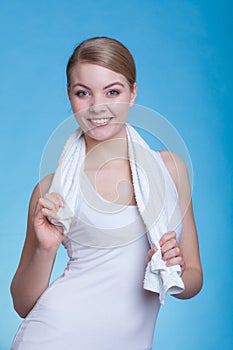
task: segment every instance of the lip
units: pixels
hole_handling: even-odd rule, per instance
[[[91,124],[92,125],[96,127],[101,127],[105,126],[109,124],[113,118],[111,116],[106,122],[99,124],[98,124],[92,121],[95,120],[108,119],[106,118],[96,118],[88,119],[88,120]]]

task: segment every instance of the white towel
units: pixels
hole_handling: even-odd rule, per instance
[[[156,152],[150,149],[146,143],[130,124],[126,124],[128,143],[128,153],[131,169],[135,196],[138,208],[147,230],[147,236],[151,246],[158,249],[147,266],[144,279],[143,288],[158,293],[162,305],[166,294],[176,294],[184,291],[184,285],[180,276],[181,270],[179,264],[168,268],[162,257],[159,241],[163,234],[178,225],[180,218],[179,210],[174,210],[174,214],[172,220],[168,220],[167,212],[165,202],[166,197],[164,176],[166,176],[157,159]],[[64,207],[59,210],[58,214],[61,219],[55,220],[49,218],[52,223],[63,227],[65,235],[67,234],[74,216],[80,193],[80,177],[81,169],[84,165],[85,153],[85,141],[83,135],[83,131],[79,128],[70,136],[65,145],[59,160],[49,192],[54,192],[58,193],[63,197],[65,202]]]

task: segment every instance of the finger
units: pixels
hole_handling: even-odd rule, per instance
[[[183,257],[180,256],[180,257],[173,258],[166,261],[166,264],[169,268],[169,266],[180,265],[181,269],[181,275],[183,274],[186,268],[186,265],[184,260]]]
[[[157,249],[158,248],[154,247],[150,249],[147,254],[146,260],[146,264],[148,264],[148,263],[151,259],[153,255],[157,250]]]
[[[41,208],[41,209],[37,211],[33,217],[33,219],[34,225],[39,226],[44,224],[45,222],[50,223],[49,219],[48,221],[48,217],[49,217],[55,220],[59,220],[60,218],[57,214],[57,213],[52,211],[45,208]]]
[[[49,200],[44,198],[40,198],[38,201],[38,203],[40,207],[39,211],[41,208],[45,208],[51,210],[58,211],[59,209],[59,205]]]
[[[38,204],[42,207],[44,207],[51,210],[58,211],[60,207],[62,207],[64,206],[63,199],[58,194],[52,193],[46,193],[44,197],[42,197],[38,200]]]
[[[42,198],[40,198],[37,203],[33,217],[34,221],[36,218],[36,220],[43,219],[45,215],[43,214],[42,210],[44,207],[41,203]]]
[[[166,252],[162,254],[163,260],[168,260],[176,257],[180,257],[181,256],[181,252],[179,247],[177,245],[176,247],[166,251]]]
[[[175,248],[178,247],[178,244],[175,238],[174,238],[170,239],[171,240],[165,242],[161,247],[162,254],[165,254],[166,252]]]
[[[53,218],[51,219],[59,220],[60,218],[56,211],[51,210],[46,208],[42,208],[41,211],[43,215],[43,216]]]
[[[166,260],[166,265],[169,266],[178,265],[182,265],[183,261],[184,260],[180,257],[182,256],[177,256],[177,257],[170,259]]]
[[[42,215],[44,216],[46,215],[45,212],[47,213],[48,212],[43,209],[46,209],[52,212],[57,213],[60,207],[58,204],[58,203],[53,202],[48,199],[42,197],[38,199],[37,205],[35,211],[34,216]]]
[[[63,207],[64,205],[64,201],[63,199],[59,194],[55,193],[46,193],[44,197],[46,199],[50,201],[55,204],[55,205],[59,207]]]
[[[59,194],[54,192],[50,193],[46,193],[46,196],[53,198],[54,200],[59,202],[61,204],[59,205],[64,205],[64,201],[63,197]]]
[[[165,243],[171,239],[176,239],[176,232],[174,231],[170,231],[165,233],[164,233],[161,238],[159,242],[160,246],[164,245]]]

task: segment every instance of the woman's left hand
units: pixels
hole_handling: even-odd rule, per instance
[[[165,261],[167,266],[180,265],[182,273],[182,275],[185,269],[185,263],[182,252],[180,248],[179,244],[176,239],[176,235],[175,231],[171,231],[166,233],[161,237],[161,238],[159,242],[161,248],[162,256],[163,260]],[[149,249],[146,260],[146,265],[150,261],[153,255],[157,250],[156,247]]]

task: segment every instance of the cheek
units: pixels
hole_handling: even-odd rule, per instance
[[[70,103],[72,110],[73,113],[76,120],[82,129],[85,129],[85,117],[87,109],[86,104],[82,102],[84,101],[79,100],[76,98],[70,98]]]
[[[77,108],[77,103],[74,98],[70,98],[70,104],[72,108],[72,109],[74,113]]]
[[[83,109],[81,109],[77,110],[73,109],[74,116],[77,122],[82,129],[82,131],[83,129],[86,133],[87,131],[90,127],[90,124],[88,127],[88,119],[87,121],[88,113],[86,109],[81,110]]]
[[[112,114],[122,118],[126,118],[128,114],[129,108],[129,103],[123,102],[117,102],[109,105],[109,109],[112,113]]]
[[[70,98],[70,102],[72,109],[74,113],[78,113],[78,112],[88,108],[88,106],[87,101],[79,99],[75,96]]]

